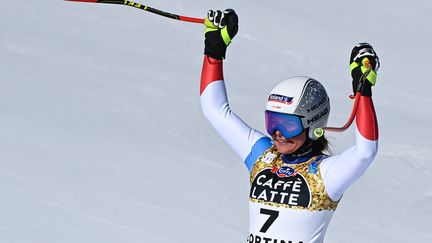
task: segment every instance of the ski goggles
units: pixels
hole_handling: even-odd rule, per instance
[[[275,135],[276,130],[280,131],[285,138],[291,138],[300,135],[304,130],[300,116],[275,112],[270,111],[266,110],[265,113],[265,117],[266,129],[269,135]]]

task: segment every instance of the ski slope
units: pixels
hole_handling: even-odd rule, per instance
[[[216,134],[201,114],[199,99],[199,83],[203,54],[203,26],[171,20],[128,7],[97,4],[84,4],[47,0],[3,1],[0,16],[0,242],[17,243],[35,243],[58,242],[66,243],[205,242],[244,242],[248,231],[248,173],[242,162]],[[268,1],[160,1],[150,0],[142,3],[157,8],[194,17],[204,17],[208,9],[234,8],[240,17],[240,30],[228,50],[224,68],[230,102],[233,110],[252,126],[264,131],[264,105],[269,91],[277,83],[288,76],[307,75],[323,82],[331,98],[332,108],[329,125],[342,125],[348,117],[353,102],[347,98],[351,91],[348,60],[352,46],[358,42],[369,41],[379,54],[382,66],[378,74],[378,83],[373,91],[380,127],[380,149],[377,158],[364,177],[346,192],[328,229],[326,242],[431,242],[432,202],[432,161],[428,155],[432,145],[431,114],[428,108],[432,106],[430,95],[432,88],[428,70],[432,63],[430,57],[432,37],[430,30],[432,2],[424,0],[400,1],[284,1],[280,0]],[[328,133],[334,153],[340,152],[354,143],[354,129],[341,134]]]

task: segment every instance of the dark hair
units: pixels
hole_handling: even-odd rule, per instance
[[[329,148],[329,143],[325,136],[323,136],[315,140],[311,140],[312,146],[312,151],[316,154],[324,154],[329,155],[332,153],[330,147]]]

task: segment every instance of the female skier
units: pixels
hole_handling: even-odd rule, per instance
[[[268,97],[265,113],[266,129],[269,137],[250,127],[231,111],[228,103],[223,76],[222,64],[227,48],[238,29],[238,17],[233,9],[223,11],[209,11],[206,21],[204,60],[201,81],[200,97],[203,113],[215,129],[234,150],[238,153],[245,163],[250,173],[250,201],[249,206],[250,224],[247,242],[277,243],[322,242],[331,218],[345,190],[364,173],[376,155],[378,143],[378,127],[371,95],[371,86],[376,82],[376,71],[379,66],[379,60],[372,47],[366,43],[361,43],[353,48],[350,60],[350,65],[354,94],[360,92],[359,108],[356,117],[356,144],[340,154],[330,156],[323,153],[328,149],[323,130],[326,126],[330,110],[329,98],[324,88],[317,80],[306,77],[296,77],[287,79],[275,86]]]

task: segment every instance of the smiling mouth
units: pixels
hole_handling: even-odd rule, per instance
[[[286,144],[293,143],[293,141],[289,139],[283,138],[281,138],[275,137],[274,140],[275,141],[282,144]]]

